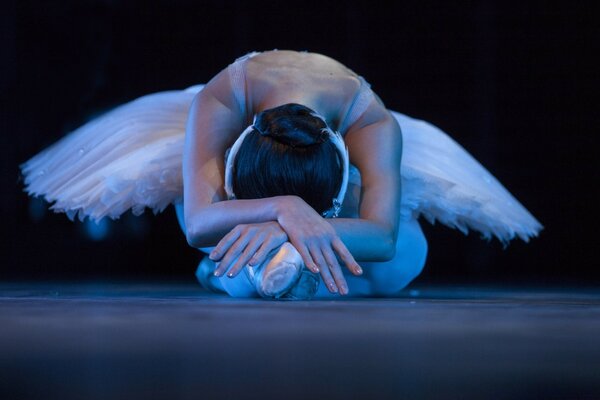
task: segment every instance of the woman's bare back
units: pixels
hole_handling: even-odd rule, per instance
[[[288,103],[297,103],[305,105],[321,114],[334,128],[338,127],[361,88],[361,82],[359,76],[342,64],[329,57],[315,53],[288,51],[269,51],[250,58],[245,63],[246,84],[248,107],[249,114],[255,114],[267,109]]]

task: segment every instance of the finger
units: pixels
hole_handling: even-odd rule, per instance
[[[285,239],[279,239],[272,237],[268,239],[270,240],[265,241],[250,259],[248,265],[252,266],[256,266],[262,264],[266,259],[270,252],[285,243]]]
[[[336,286],[334,278],[332,276],[326,260],[325,259],[322,254],[320,248],[314,246],[310,246],[310,252],[313,258],[319,267],[323,281],[327,288],[331,293],[338,293],[338,287]]]
[[[255,236],[248,244],[241,253],[238,258],[234,263],[227,274],[227,276],[231,278],[235,276],[248,264],[249,260],[253,257],[257,250],[263,243],[263,237]]]
[[[323,249],[323,254],[327,263],[328,263],[331,274],[338,288],[339,288],[340,294],[345,295],[349,292],[347,283],[339,263],[335,255],[331,249]]]
[[[240,255],[247,245],[250,239],[248,235],[242,235],[228,250],[215,270],[215,276],[221,276],[226,273],[229,269],[231,265]]]
[[[320,271],[319,267],[316,265],[307,247],[301,243],[297,243],[291,242],[292,244],[297,250],[300,254],[303,260],[306,267],[314,273],[319,273]]]
[[[223,237],[211,252],[209,255],[209,258],[214,261],[218,261],[225,255],[227,251],[235,242],[239,238],[241,234],[241,230],[236,227]]]
[[[339,238],[335,238],[332,242],[332,246],[348,269],[356,276],[362,275],[363,271],[352,255],[348,250],[344,244]]]

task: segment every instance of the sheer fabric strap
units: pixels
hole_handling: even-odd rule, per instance
[[[373,99],[374,95],[370,87],[370,84],[361,76],[359,76],[360,84],[359,92],[355,97],[345,117],[340,125],[339,130],[341,132],[346,132],[364,113]]]
[[[247,113],[246,84],[245,64],[247,60],[261,53],[256,52],[252,52],[235,60],[235,62],[229,65],[228,70],[233,93],[240,108],[240,110],[245,116]]]

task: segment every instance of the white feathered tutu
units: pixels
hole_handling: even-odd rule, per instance
[[[157,214],[170,204],[181,200],[183,191],[182,162],[186,121],[190,105],[195,95],[204,86],[198,85],[185,90],[164,92],[147,95],[117,108],[79,128],[22,165],[26,191],[32,196],[41,196],[52,205],[53,211],[64,212],[71,218],[77,217],[98,220],[105,217],[117,218],[128,210],[139,216],[147,206]],[[488,171],[457,143],[442,131],[425,121],[417,120],[396,112],[392,113],[401,126],[403,137],[401,214],[403,218],[416,218],[422,216],[432,223],[437,220],[446,225],[466,233],[472,228],[487,238],[496,237],[504,243],[517,236],[526,241],[540,231],[541,225]]]

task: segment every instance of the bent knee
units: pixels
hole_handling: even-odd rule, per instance
[[[418,221],[413,219],[401,223],[401,228],[399,232],[398,239],[396,246],[396,254],[394,259],[395,263],[402,265],[402,269],[403,273],[408,279],[412,280],[418,276],[422,271],[426,261],[428,250],[428,244]]]
[[[416,278],[420,275],[425,265],[428,249],[427,241],[417,221],[411,220],[403,223],[399,232],[398,241],[396,247],[396,253],[394,257],[391,261],[383,263],[372,263],[370,272],[371,288],[373,295],[380,296],[389,296],[396,295]]]

